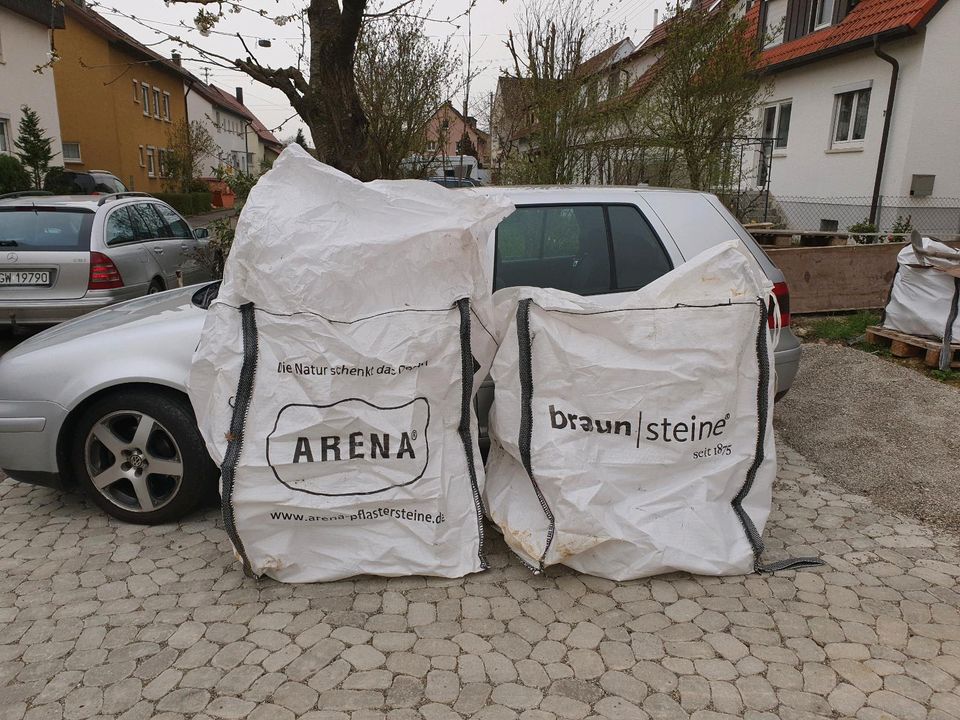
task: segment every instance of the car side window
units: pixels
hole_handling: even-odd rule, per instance
[[[190,227],[173,209],[167,206],[158,204],[153,206],[160,214],[172,231],[172,236],[178,238],[192,238],[192,233]]]
[[[171,231],[152,203],[139,203],[132,206],[132,211],[139,215],[147,229],[149,239],[168,238],[172,237]]]
[[[494,279],[494,290],[516,286],[548,287],[586,295],[611,292],[610,255],[603,207],[599,205],[570,205],[566,206],[536,206],[520,207],[500,224],[496,233],[496,253]]]
[[[105,235],[105,242],[108,246],[137,241],[143,239],[138,235],[139,223],[135,224],[134,219],[130,212],[128,207],[120,207],[111,212],[107,219]]]
[[[614,255],[617,290],[635,290],[643,287],[673,269],[670,259],[652,228],[637,207],[626,205],[613,205],[608,207],[608,212]]]

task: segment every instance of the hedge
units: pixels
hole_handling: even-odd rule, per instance
[[[169,204],[181,214],[187,216],[196,215],[206,213],[211,211],[211,192],[193,192],[191,193],[152,193],[153,196]]]

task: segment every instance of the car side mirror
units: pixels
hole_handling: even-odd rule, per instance
[[[203,227],[193,229],[193,234],[196,240],[205,239],[209,237],[209,233],[208,228]]]

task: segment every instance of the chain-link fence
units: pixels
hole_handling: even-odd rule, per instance
[[[868,230],[867,226],[871,205],[871,197],[815,197],[776,195],[771,194],[771,220],[775,220],[785,228],[798,231],[837,231],[844,232],[852,229],[862,232],[908,232],[914,228],[923,234],[949,238],[960,235],[960,198],[893,196],[881,196],[874,230]]]

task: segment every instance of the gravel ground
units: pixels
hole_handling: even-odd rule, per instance
[[[777,406],[775,423],[784,440],[806,457],[827,477],[856,493],[866,495],[882,506],[960,533],[960,391],[859,350],[833,345],[804,345],[801,369],[793,389]]]

